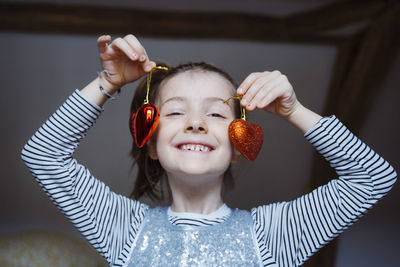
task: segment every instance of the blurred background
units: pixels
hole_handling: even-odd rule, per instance
[[[2,177],[0,181],[0,266],[31,266],[22,261],[11,263],[10,258],[17,259],[17,250],[25,251],[32,261],[43,257],[36,251],[47,249],[54,261],[39,266],[56,266],[64,261],[92,263],[83,266],[104,266],[104,262],[88,245],[73,226],[54,206],[34,180],[20,158],[20,151],[27,140],[76,88],[80,89],[95,78],[100,68],[96,43],[97,37],[108,33],[114,38],[131,33],[137,36],[144,46],[151,59],[165,62],[173,65],[190,61],[204,61],[226,70],[239,84],[250,72],[279,70],[287,76],[303,105],[324,116],[334,114],[354,133],[390,163],[399,173],[400,99],[399,15],[399,1],[240,0],[200,1],[119,0],[115,1],[75,0],[34,1],[0,1],[0,39],[1,47],[0,82],[2,86],[0,102],[0,119],[4,129],[0,132]],[[248,113],[249,120],[259,123],[264,129],[264,145],[257,159],[252,164],[243,160],[235,165],[236,189],[225,197],[228,206],[246,209],[273,202],[291,200],[336,177],[334,173],[298,130],[284,121],[262,111]],[[400,190],[397,183],[392,190],[376,207],[333,242],[318,252],[303,266],[398,266]],[[130,169],[131,161],[128,155],[132,141],[128,129],[129,107],[135,84],[125,86],[119,99],[106,103],[104,112],[77,151],[75,157],[115,192],[128,196],[132,190],[136,171]],[[87,249],[73,250],[65,257],[69,247],[73,248],[75,244],[83,244]],[[40,246],[31,240],[43,240]],[[59,252],[53,249],[60,245]]]

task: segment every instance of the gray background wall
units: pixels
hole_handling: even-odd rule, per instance
[[[79,234],[43,193],[20,159],[20,149],[35,131],[76,88],[82,88],[96,76],[96,71],[100,69],[96,45],[97,36],[75,36],[5,33],[0,33],[1,53],[0,76],[1,81],[0,116],[3,129],[0,133],[2,177],[0,181],[0,237],[28,229],[53,229],[75,235]],[[206,61],[224,69],[240,82],[251,72],[277,69],[286,74],[293,86],[299,99],[304,105],[318,113],[322,112],[330,78],[331,70],[336,53],[335,48],[330,46],[271,44],[247,42],[204,40],[159,40],[139,37],[151,58],[174,64],[190,61]],[[255,111],[250,114],[250,119],[262,125],[265,133],[264,147],[254,164],[242,161],[236,166],[237,189],[226,198],[229,206],[249,209],[257,205],[293,199],[305,192],[309,179],[313,148],[293,126],[263,111]],[[128,156],[131,140],[127,126],[129,106],[135,84],[124,87],[120,99],[106,103],[104,113],[77,150],[76,157],[91,170],[93,174],[119,193],[129,196],[135,176],[135,170],[130,171],[130,160]],[[400,247],[398,243],[400,217],[398,213],[400,196],[400,191],[397,184],[389,195],[361,220],[340,236],[336,266],[397,266],[396,254]],[[400,68],[400,57],[398,57],[386,81],[383,89],[369,112],[367,122],[358,136],[392,164],[400,172],[399,156],[400,112],[398,102],[400,98],[398,88]]]

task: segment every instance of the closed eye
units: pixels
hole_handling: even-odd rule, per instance
[[[169,116],[176,116],[181,115],[184,113],[177,112],[173,112],[166,115]]]
[[[213,117],[225,118],[226,117],[218,113],[211,113],[210,116]]]

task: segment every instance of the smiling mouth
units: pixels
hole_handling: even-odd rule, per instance
[[[205,145],[195,144],[181,144],[183,145],[179,145],[178,148],[179,149],[183,151],[187,151],[204,152],[208,152],[213,150],[213,148]]]

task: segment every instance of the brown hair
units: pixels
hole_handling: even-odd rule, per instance
[[[167,181],[165,172],[158,160],[151,159],[148,153],[148,149],[146,145],[140,149],[133,140],[130,156],[131,155],[133,159],[133,165],[138,164],[138,172],[133,191],[130,197],[137,200],[144,196],[148,196],[151,200],[160,202],[167,200],[170,201],[170,195],[166,199],[164,186],[166,186],[170,194],[170,188]],[[229,74],[214,66],[203,62],[192,62],[172,67],[162,63],[157,63],[158,66],[163,66],[168,67],[168,71],[155,69],[152,74],[149,96],[149,102],[154,105],[161,83],[167,79],[173,77],[178,74],[188,71],[200,71],[217,73],[230,82],[235,89],[238,87]],[[146,77],[144,77],[137,87],[132,101],[130,110],[131,114],[142,106],[144,100],[146,95]],[[223,185],[223,194],[234,187],[234,180],[231,171],[231,166],[224,172]],[[238,101],[235,101],[235,116],[238,117],[240,113],[240,106]]]

